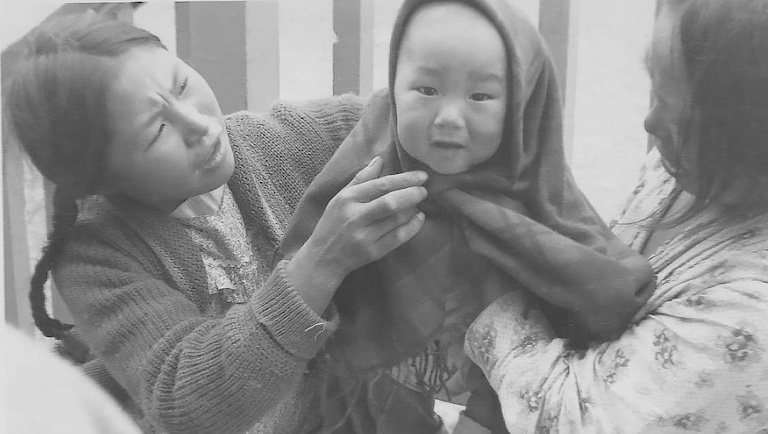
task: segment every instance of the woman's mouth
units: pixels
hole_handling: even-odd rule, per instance
[[[220,164],[223,159],[225,153],[222,145],[222,141],[220,135],[211,146],[211,152],[206,160],[205,159],[201,166],[201,170],[205,171],[210,170],[216,167]]]

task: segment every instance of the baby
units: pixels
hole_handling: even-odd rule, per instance
[[[304,196],[280,249],[288,257],[311,231],[328,200],[364,165],[375,156],[383,158],[385,174],[420,169],[429,173],[428,197],[418,208],[427,215],[423,228],[413,239],[384,258],[350,274],[334,297],[341,319],[340,327],[329,343],[328,352],[356,372],[386,371],[399,385],[430,397],[468,405],[456,432],[505,432],[494,393],[463,353],[465,331],[478,314],[500,294],[518,287],[535,294],[558,332],[580,344],[618,333],[652,292],[652,273],[646,262],[615,239],[576,186],[564,160],[560,101],[551,60],[535,28],[504,0],[442,1],[406,0],[396,21],[391,42],[389,89],[372,96],[367,112]],[[418,432],[408,416],[386,417],[397,411],[369,391],[367,406],[377,415],[379,432]]]

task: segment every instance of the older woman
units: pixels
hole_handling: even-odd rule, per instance
[[[657,145],[648,157],[641,181],[613,229],[624,241],[648,257],[659,279],[658,289],[620,338],[582,350],[569,349],[569,342],[556,338],[536,306],[522,293],[502,297],[484,311],[468,331],[465,348],[473,360],[481,366],[500,398],[507,427],[512,432],[664,433],[689,431],[715,433],[768,433],[768,169],[768,31],[768,0],[665,0],[660,6],[648,59],[654,98],[645,126]]]

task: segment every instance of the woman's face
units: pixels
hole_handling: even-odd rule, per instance
[[[106,182],[108,191],[124,194],[143,204],[165,211],[171,211],[188,198],[211,191],[227,182],[233,171],[234,159],[221,110],[216,98],[208,84],[197,72],[166,50],[154,47],[139,47],[131,50],[120,57],[119,72],[107,97],[108,117],[113,139],[107,154]]]
[[[686,78],[679,36],[677,28],[679,21],[679,11],[677,7],[664,4],[657,19],[647,60],[651,80],[652,94],[652,104],[645,121],[645,128],[660,151],[663,163],[668,172],[675,175],[678,181],[683,188],[690,184],[695,166],[693,146],[683,146],[697,143],[695,137],[691,135],[696,130],[694,121],[683,142],[681,131],[691,115],[691,91]]]

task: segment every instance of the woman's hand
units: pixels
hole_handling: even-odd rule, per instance
[[[422,227],[424,216],[415,206],[427,196],[426,189],[421,186],[427,179],[426,173],[419,171],[396,174],[379,177],[382,166],[381,158],[376,157],[356,175],[354,179],[329,202],[313,233],[288,264],[286,268],[290,281],[309,306],[318,313],[322,313],[341,282],[351,271],[381,258],[413,237]]]

